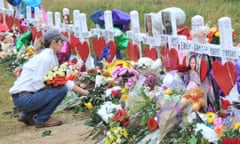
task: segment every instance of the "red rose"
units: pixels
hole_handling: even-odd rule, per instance
[[[128,123],[130,119],[130,117],[128,115],[126,110],[124,109],[120,109],[116,112],[115,117],[112,118],[112,121],[120,122],[123,126],[126,126]]]
[[[113,97],[120,98],[120,90],[112,90],[111,94]]]
[[[221,116],[222,118],[226,118],[227,116],[227,114],[223,112],[222,111]]]
[[[223,110],[227,110],[229,108],[230,104],[231,103],[227,100],[223,100],[222,102],[222,106],[221,106]]]
[[[147,121],[148,126],[151,131],[153,131],[157,129],[158,125],[157,121],[153,118],[149,118]]]

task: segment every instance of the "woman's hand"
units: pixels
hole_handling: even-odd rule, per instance
[[[89,95],[89,91],[86,90],[76,85],[73,87],[73,91],[77,92],[78,93],[86,96]]]

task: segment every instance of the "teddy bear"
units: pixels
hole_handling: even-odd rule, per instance
[[[191,104],[192,106],[192,111],[195,112],[199,111],[199,110],[205,106],[204,95],[204,90],[200,88],[194,88],[190,89],[183,94],[181,98],[181,104],[186,105]]]
[[[136,69],[141,72],[142,71],[146,71],[159,72],[163,71],[162,64],[162,62],[160,58],[159,58],[155,60],[150,59],[152,58],[146,57],[141,57],[135,64]]]

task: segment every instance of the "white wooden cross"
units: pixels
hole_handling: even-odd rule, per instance
[[[228,17],[223,17],[218,20],[219,31],[220,33],[220,44],[222,51],[222,56],[221,56],[223,60],[222,59],[223,64],[227,59],[229,59],[233,60],[238,58],[239,56],[239,50],[235,48],[234,49],[233,43],[232,32],[231,19]]]
[[[136,44],[137,44],[137,47],[138,45],[140,55],[138,56],[142,57],[142,53],[141,44],[143,34],[140,31],[139,16],[138,12],[134,10],[135,11],[131,11],[130,13],[131,23],[131,30],[127,31],[126,33],[129,38],[132,39],[133,45]]]

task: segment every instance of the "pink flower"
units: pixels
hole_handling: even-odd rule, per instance
[[[118,74],[119,76],[123,76],[124,75],[128,72],[128,68],[122,68]]]
[[[223,125],[222,120],[222,118],[215,118],[214,123],[213,121],[214,126],[222,126]]]

